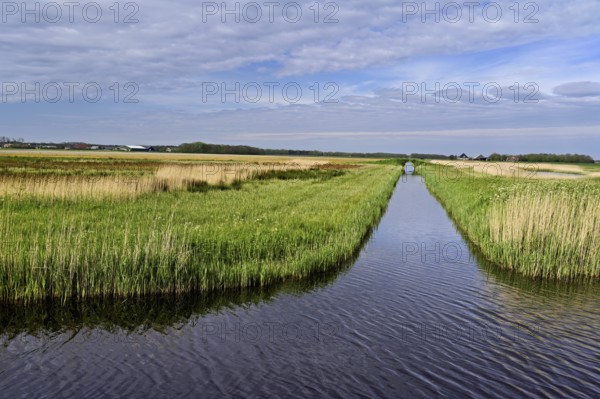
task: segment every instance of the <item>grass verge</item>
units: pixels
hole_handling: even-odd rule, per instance
[[[565,280],[572,279],[600,277],[600,183],[593,179],[584,181],[566,180],[540,181],[462,173],[454,168],[438,166],[435,173],[427,174],[424,179],[430,191],[440,200],[459,227],[489,260],[505,268],[517,271],[527,276]]]
[[[300,279],[317,272],[329,270],[352,256],[365,236],[381,217],[401,172],[400,168],[392,166],[367,166],[342,172],[325,171],[309,178],[282,178],[278,171],[270,180],[250,180],[233,190],[189,190],[145,194],[132,199],[98,198],[46,198],[38,196],[8,196],[0,199],[0,300],[9,303],[28,303],[51,299],[65,302],[70,299],[105,298],[212,291],[228,288],[262,286],[289,279]]]

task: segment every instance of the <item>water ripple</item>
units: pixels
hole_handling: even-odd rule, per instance
[[[409,397],[600,397],[600,309],[597,305],[600,298],[597,288],[545,286],[500,272],[473,253],[448,218],[443,208],[431,197],[418,177],[408,177],[399,184],[385,216],[351,269],[329,282],[298,290],[288,289],[262,296],[260,300],[213,306],[213,310],[199,316],[191,310],[165,327],[140,331],[96,326],[73,332],[42,333],[37,336],[21,333],[6,342],[0,350],[0,396],[13,398],[104,397],[150,398],[175,397],[329,397],[336,398]],[[449,259],[438,251],[447,245],[461,249],[461,259]]]

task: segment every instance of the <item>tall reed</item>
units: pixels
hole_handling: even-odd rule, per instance
[[[447,173],[432,174],[426,177],[426,183],[432,193],[438,197],[459,226],[490,260],[503,267],[517,271],[528,276],[559,279],[596,278],[600,277],[600,192],[600,182],[593,180],[535,181],[516,178],[492,177],[475,174],[463,174],[447,171]]]
[[[381,216],[400,173],[400,168],[391,166],[364,166],[327,179],[250,180],[238,190],[196,192],[180,191],[138,195],[133,201],[102,197],[50,198],[35,196],[7,196],[0,200],[0,301],[24,303],[51,298],[62,301],[95,297],[118,297],[150,294],[216,290],[230,287],[262,286],[286,279],[298,279],[319,271],[324,271],[351,257],[365,235]]]

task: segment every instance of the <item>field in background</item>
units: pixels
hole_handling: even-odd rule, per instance
[[[92,153],[101,156],[83,158],[70,156],[40,157],[29,151],[15,156],[0,156],[0,197],[12,196],[21,197],[69,198],[73,199],[92,198],[130,198],[148,193],[183,191],[203,191],[217,187],[225,188],[268,173],[316,168],[325,169],[329,167],[342,168],[350,167],[348,163],[330,163],[322,159],[304,159],[288,158],[283,161],[268,160],[264,157],[244,157],[244,161],[193,160],[157,158],[151,153],[126,153],[121,157],[104,158],[104,154]],[[55,152],[62,155],[68,152]]]
[[[569,179],[600,178],[600,165],[587,165],[543,163],[496,162],[482,161],[451,161],[433,160],[432,163],[436,165],[449,166],[454,168],[471,170],[476,173],[513,178],[542,179]]]
[[[0,157],[7,156],[13,157],[46,158],[89,159],[143,160],[166,161],[229,161],[252,162],[279,162],[312,163],[316,162],[337,163],[347,163],[366,162],[378,159],[360,158],[316,157],[273,156],[251,155],[205,154],[192,154],[157,152],[136,152],[114,151],[87,151],[65,150],[22,150],[0,149]]]
[[[326,163],[321,159],[275,161],[247,162],[260,157],[244,157],[245,162],[207,162],[155,159],[153,154],[125,154],[119,159],[91,157],[40,157],[30,152],[24,156],[0,156],[0,301],[15,303],[33,302],[49,298],[61,300],[204,291],[270,284],[281,280],[302,278],[316,272],[328,270],[352,257],[366,235],[381,216],[401,171],[397,166],[338,163]]]
[[[74,168],[72,163],[54,163],[50,169],[10,168],[0,167],[0,197],[15,197],[20,198],[35,197],[73,199],[131,198],[145,194],[163,192],[192,191],[204,191],[218,187],[223,188],[237,185],[245,181],[275,172],[283,172],[295,170],[324,169],[327,164],[267,163],[258,164],[252,163],[222,163],[218,164],[212,163],[179,164],[166,163],[153,167],[134,165],[126,165],[118,169],[109,169],[87,163],[83,169]]]

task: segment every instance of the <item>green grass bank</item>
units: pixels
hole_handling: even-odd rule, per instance
[[[458,226],[472,243],[476,245],[489,260],[504,268],[516,271],[527,276],[562,280],[581,279],[596,279],[600,277],[600,198],[600,182],[594,179],[582,180],[534,180],[480,175],[440,165],[429,165],[419,169],[431,193],[438,198]]]
[[[28,303],[50,299],[63,301],[93,298],[200,292],[240,287],[263,286],[289,279],[301,279],[311,274],[331,269],[353,256],[372,227],[379,221],[401,173],[398,166],[371,165],[348,170],[282,174],[274,173],[271,178],[250,180],[229,189],[151,193],[132,199],[59,199],[21,195],[0,198],[0,301],[8,303]]]

